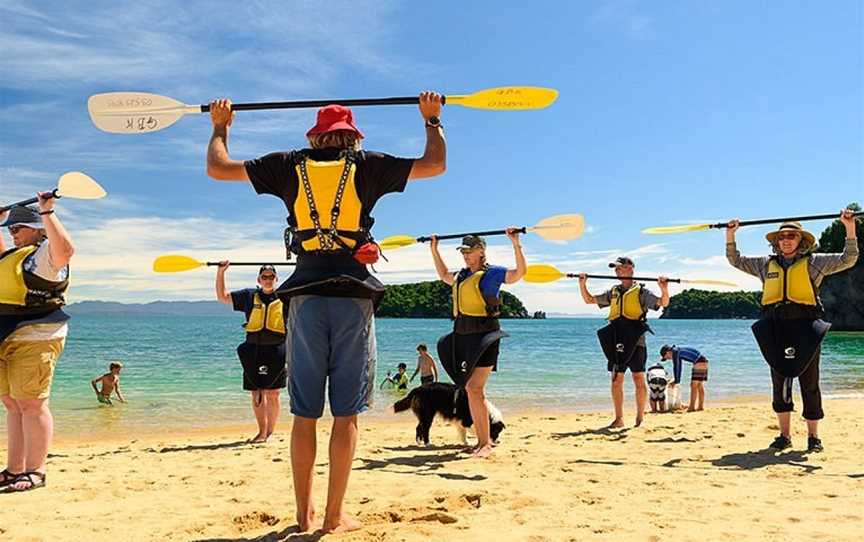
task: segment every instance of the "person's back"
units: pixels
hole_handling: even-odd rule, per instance
[[[367,271],[367,265],[376,261],[379,251],[371,236],[373,206],[385,194],[404,191],[408,180],[440,175],[446,168],[446,147],[439,119],[442,96],[426,91],[419,98],[420,111],[426,123],[426,147],[422,158],[408,159],[360,150],[361,133],[349,109],[334,104],[319,110],[316,125],[306,133],[310,149],[271,154],[246,162],[231,159],[227,151],[228,130],[234,118],[229,100],[216,100],[209,105],[213,129],[207,156],[207,173],[216,180],[249,180],[257,193],[274,195],[282,199],[288,211],[287,249],[298,257],[294,273],[276,290],[282,299],[291,300],[286,311],[286,359],[288,363],[288,384],[293,421],[291,455],[299,531],[308,531],[316,519],[311,493],[315,459],[317,421],[323,414],[325,396],[329,397],[333,423],[330,446],[330,472],[327,508],[322,529],[326,532],[338,532],[360,528],[359,522],[341,512],[357,439],[357,415],[371,407],[376,352],[374,310],[384,291],[383,285]]]
[[[427,346],[424,344],[420,344],[417,348],[418,355],[417,366],[411,380],[419,373],[421,380],[421,385],[425,385],[437,381],[437,367],[434,359],[429,355]]]

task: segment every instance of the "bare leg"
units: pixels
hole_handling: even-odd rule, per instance
[[[808,436],[811,437],[818,438],[818,426],[819,420],[806,420],[808,429]]]
[[[476,449],[474,453],[475,457],[486,458],[492,453],[488,407],[486,405],[485,386],[493,367],[476,367],[472,373],[470,378],[466,384],[467,397],[475,431],[478,440]]]
[[[689,401],[688,412],[692,412],[697,409],[698,391],[698,381],[691,381],[690,388],[690,396]]]
[[[611,385],[611,396],[612,396],[615,418],[609,426],[611,428],[618,428],[624,426],[623,415],[623,408],[624,394],[623,389],[624,377],[624,373],[615,372]]]
[[[266,402],[267,398],[264,394],[263,390],[256,390],[251,392],[251,396],[253,412],[255,416],[258,427],[258,433],[250,441],[254,443],[266,442],[266,429],[267,425],[266,416],[267,409]]]
[[[646,381],[644,372],[632,372],[632,377],[635,387],[636,395],[637,413],[635,423],[635,427],[639,427],[642,422],[646,408],[648,394]],[[623,399],[623,389],[622,391],[622,401]]]
[[[312,499],[313,476],[316,453],[316,430],[317,420],[313,418],[306,418],[295,416],[291,436],[291,458],[295,497],[297,509],[297,521],[300,532],[305,532],[311,529],[315,520],[315,512]]]
[[[358,431],[358,424],[357,415],[334,418],[329,448],[330,470],[327,500],[323,530],[329,533],[345,532],[360,529],[363,524],[343,512],[343,504],[349,479],[357,441]]]
[[[46,463],[48,451],[53,434],[53,418],[48,406],[48,399],[16,400],[22,414],[22,422],[23,436],[26,448],[25,459],[25,471],[30,472],[36,471],[44,474],[46,470]]]
[[[790,428],[791,412],[781,412],[777,413],[778,423],[779,424],[781,435],[791,439]]]
[[[25,452],[26,448],[25,444],[22,421],[22,413],[16,401],[8,395],[5,395],[1,398],[7,412],[6,421],[6,428],[8,437],[7,462],[6,468],[11,472],[17,474],[24,472],[26,464],[25,457]]]
[[[704,410],[705,393],[704,382],[698,382],[698,393],[699,391],[698,400],[698,404],[697,409],[700,411]]]
[[[280,390],[276,389],[277,390],[264,390],[266,409],[266,432],[264,433],[265,439],[270,437],[274,431],[281,411],[280,394]]]

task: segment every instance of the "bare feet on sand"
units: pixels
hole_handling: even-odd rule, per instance
[[[643,417],[642,416],[638,416],[635,421],[634,427],[640,427],[643,421]]]
[[[612,423],[608,425],[608,428],[621,428],[625,426],[623,419],[619,418],[616,418]]]
[[[263,443],[267,442],[267,436],[264,436],[259,433],[248,441],[250,443]]]
[[[321,527],[321,521],[316,524],[315,517],[315,512],[314,508],[310,508],[305,517],[298,510],[297,519],[296,517],[299,530],[302,533],[316,530]]]
[[[480,459],[485,459],[490,457],[492,453],[493,449],[491,444],[487,444],[477,448],[475,452],[472,455],[472,457]]]
[[[325,533],[341,533],[358,530],[362,528],[362,524],[356,519],[344,513],[336,521],[325,519],[322,529]]]

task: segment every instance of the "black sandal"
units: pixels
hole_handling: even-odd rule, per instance
[[[5,468],[0,474],[3,477],[0,480],[0,488],[3,488],[10,484],[14,482],[14,481],[21,473],[16,474],[12,472]]]
[[[28,491],[44,487],[46,482],[46,474],[35,471],[25,472],[16,476],[14,480],[1,491],[4,493],[10,493]],[[30,484],[29,487],[21,489],[16,489],[12,486],[20,482],[26,482]]]

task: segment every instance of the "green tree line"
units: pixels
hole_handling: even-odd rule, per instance
[[[425,282],[391,285],[386,286],[386,292],[376,314],[380,317],[409,318],[450,318],[452,311],[451,288],[439,280]],[[502,318],[528,318],[528,313],[521,301],[516,296],[502,290]]]

